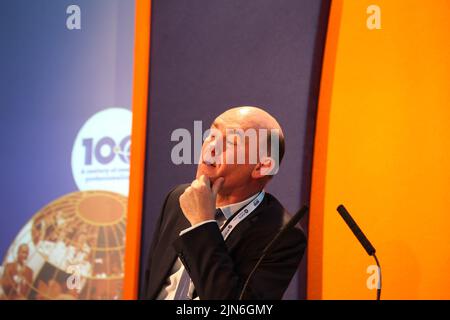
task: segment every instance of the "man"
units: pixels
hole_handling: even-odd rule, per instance
[[[281,299],[302,258],[306,245],[306,239],[301,229],[293,228],[260,264],[243,292],[244,285],[266,246],[291,217],[274,196],[264,192],[264,188],[277,170],[284,153],[284,136],[278,122],[264,110],[253,107],[240,107],[228,110],[217,118],[212,125],[210,134],[202,145],[202,155],[198,165],[196,179],[189,185],[180,185],[170,192],[165,201],[155,230],[146,271],[145,297],[149,299],[239,299],[241,295],[245,299]],[[252,130],[258,132],[256,148],[245,133]],[[245,150],[245,161],[237,160]],[[276,142],[273,138],[268,132],[276,132]],[[261,142],[268,143],[265,151]]]
[[[2,280],[2,284],[3,290],[8,299],[26,299],[28,295],[32,282],[33,272],[25,263],[28,258],[29,254],[29,248],[27,244],[21,244],[18,249],[17,254],[17,258],[15,262],[10,263],[6,264],[3,275]]]

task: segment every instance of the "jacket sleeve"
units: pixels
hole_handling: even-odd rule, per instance
[[[166,197],[159,216],[156,222],[155,228],[153,232],[152,242],[151,242],[149,250],[147,256],[147,262],[146,267],[144,273],[144,292],[145,298],[149,298],[147,296],[151,267],[153,257],[155,248],[158,243],[160,234],[161,226],[163,221],[165,208],[170,197],[176,188],[175,188],[170,191]]]
[[[249,274],[261,256],[263,248],[260,243],[267,243],[267,239],[260,241],[252,239],[251,244],[253,249],[249,250],[244,261],[236,265],[229,253],[224,240],[217,225],[213,223],[208,223],[180,236],[174,243],[174,247],[190,276],[201,300],[234,300],[239,299],[241,292]],[[242,299],[281,299],[291,280],[300,262],[306,247],[306,238],[301,230],[295,228],[284,237],[262,262],[254,274],[244,294]]]

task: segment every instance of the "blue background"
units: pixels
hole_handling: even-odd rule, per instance
[[[77,1],[49,0],[10,0],[2,1],[0,21],[0,166],[1,173],[0,186],[0,258],[2,259],[18,232],[37,211],[47,204],[65,194],[78,190],[72,177],[71,162],[72,147],[79,129],[95,113],[108,107],[118,107],[131,108],[131,98],[134,34],[134,0],[81,0]],[[71,3],[81,7],[82,30],[69,31],[66,27],[66,9]]]

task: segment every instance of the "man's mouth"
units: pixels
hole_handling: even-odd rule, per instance
[[[209,159],[203,159],[203,162],[206,166],[214,168],[218,165],[217,164],[215,160],[216,159],[211,158]]]
[[[203,162],[206,166],[210,167],[214,167],[214,168],[216,167],[216,163],[213,161],[204,160]]]

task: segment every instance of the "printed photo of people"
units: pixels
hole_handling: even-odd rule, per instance
[[[34,216],[20,232],[11,246],[0,269],[0,299],[118,299],[122,298],[123,264],[127,198],[116,193],[104,191],[86,191],[68,194],[47,205]]]

